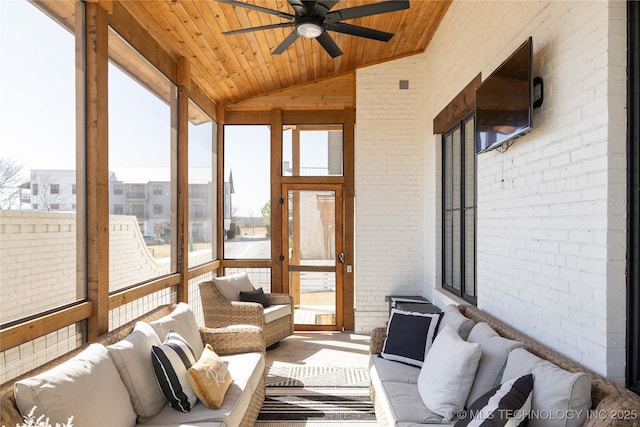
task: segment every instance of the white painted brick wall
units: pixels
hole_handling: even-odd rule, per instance
[[[424,183],[422,179],[424,166],[422,143],[424,132],[424,83],[421,77],[424,64],[421,56],[417,56],[358,70],[357,79],[358,105],[356,115],[356,266],[356,331],[362,332],[384,323],[388,314],[388,304],[385,300],[385,295],[398,294],[418,295],[422,293],[422,267],[424,260],[422,249],[424,222],[423,215]],[[409,90],[399,90],[399,80],[409,80]]]
[[[419,224],[414,234],[423,239],[419,246],[402,248],[408,262],[417,262],[424,253],[420,274],[424,287],[419,292],[442,304],[452,300],[440,288],[440,137],[433,134],[432,120],[479,71],[485,77],[531,34],[534,42],[534,74],[545,78],[545,99],[543,107],[534,113],[534,131],[516,141],[504,155],[494,151],[478,157],[478,305],[533,337],[602,374],[620,382],[624,379],[625,289],[625,98],[626,30],[624,2],[581,1],[571,2],[453,2],[426,52],[414,58],[412,81],[423,76],[422,92],[416,94],[418,122],[409,127],[421,133],[404,142],[421,151],[422,168],[409,161],[401,180],[392,180],[389,187],[369,187],[372,165],[386,164],[385,152],[384,141],[397,139],[399,123],[390,123],[381,109],[372,109],[373,101],[394,92],[371,83],[377,76],[406,74],[406,59],[359,70],[357,77],[357,240],[358,262],[356,327],[361,331],[385,324],[387,307],[377,299],[400,284],[403,276],[393,277],[395,266],[403,261],[395,257],[393,242],[399,241],[388,225],[399,219],[408,227],[404,210],[398,209],[390,219],[376,202],[390,196],[395,201],[412,195],[404,189],[404,182],[424,182],[424,198],[417,200],[411,214],[421,209],[425,225]],[[389,102],[393,105],[399,101],[394,95]],[[394,146],[385,147],[395,155]]]

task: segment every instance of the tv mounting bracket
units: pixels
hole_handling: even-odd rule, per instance
[[[533,109],[538,108],[542,106],[544,97],[543,92],[544,86],[543,79],[538,76],[533,79],[533,89],[535,93],[537,88],[539,87],[539,96],[533,103]]]

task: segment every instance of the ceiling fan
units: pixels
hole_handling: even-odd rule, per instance
[[[220,2],[277,16],[288,21],[274,24],[228,31],[222,34],[229,35],[238,34],[277,28],[294,27],[292,33],[283,40],[271,54],[281,54],[300,36],[307,38],[315,38],[332,58],[342,55],[342,51],[326,31],[332,31],[386,42],[391,39],[393,33],[386,32],[342,22],[341,21],[401,10],[409,8],[409,0],[394,0],[330,11],[338,1],[332,0],[307,1],[303,0],[287,0],[296,14],[287,13],[235,0],[217,0]]]

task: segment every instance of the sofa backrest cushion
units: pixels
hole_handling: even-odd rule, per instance
[[[582,426],[587,420],[589,410],[591,406],[591,381],[590,376],[584,373],[571,373],[521,348],[515,348],[509,355],[503,375],[502,382],[530,373],[533,373],[534,383],[532,401],[532,416],[528,423],[528,427],[573,427]]]
[[[497,386],[500,385],[509,354],[513,349],[524,347],[524,344],[517,341],[507,339],[502,337],[496,332],[485,322],[480,322],[473,327],[468,337],[468,342],[476,343],[480,344],[481,350],[481,357],[475,379],[467,400],[467,406],[469,406],[481,396]]]
[[[443,417],[445,422],[453,419],[459,411],[463,409],[473,382],[481,355],[480,345],[476,343],[470,343],[462,340],[456,332],[448,325],[438,334],[426,356],[418,378],[418,391],[426,407],[431,411]]]
[[[439,330],[443,329],[445,325],[451,326],[463,340],[467,340],[470,333],[475,324],[475,322],[460,313],[456,305],[451,304],[449,305],[445,305],[442,309],[443,315],[440,323]]]
[[[249,291],[254,291],[255,289],[246,272],[241,272],[233,274],[214,278],[213,281],[221,295],[230,301],[240,301],[240,291],[248,292]]]
[[[73,358],[42,373],[15,383],[14,390],[17,407],[23,416],[28,414],[36,406],[35,419],[44,414],[51,424],[64,423],[73,415],[73,425],[82,426],[134,426],[136,422],[136,414],[132,406],[128,392],[106,348],[100,344],[92,344]]]
[[[144,322],[137,322],[133,331],[125,339],[106,347],[129,393],[133,407],[138,416],[138,422],[144,422],[159,412],[167,402],[159,387],[153,370],[151,356],[152,345],[159,346],[161,342],[157,334],[151,326]]]
[[[196,354],[196,357],[199,358],[204,350],[204,346],[199,332],[199,328],[196,322],[195,317],[189,305],[185,303],[181,302],[176,307],[173,312],[159,319],[149,323],[158,335],[161,341],[165,340],[170,331],[175,331],[187,341]]]

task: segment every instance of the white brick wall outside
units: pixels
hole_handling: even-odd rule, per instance
[[[481,71],[484,78],[531,34],[534,44],[534,75],[545,78],[545,105],[534,113],[534,131],[518,140],[504,154],[495,151],[478,156],[477,305],[560,352],[617,381],[624,381],[625,345],[625,231],[626,27],[624,2],[500,2],[453,2],[425,54],[359,70],[357,76],[356,236],[358,257],[356,329],[361,332],[383,325],[387,315],[383,295],[401,290],[415,294],[414,282],[403,288],[406,279],[397,273],[411,271],[411,280],[422,281],[424,287],[416,291],[444,304],[453,300],[439,288],[441,276],[440,235],[440,137],[433,134],[433,118]],[[381,84],[385,77],[403,75],[416,91],[412,100],[418,119],[412,124],[385,114],[384,107],[392,111],[402,93]],[[375,166],[404,167],[386,186],[376,186]],[[414,237],[399,253],[393,242],[400,242],[392,225],[400,220],[406,229],[402,233]],[[424,182],[423,198],[413,200],[404,183]],[[398,149],[408,153],[419,149],[421,154],[402,163],[394,160]],[[412,232],[408,216],[417,213],[423,217]],[[411,138],[401,138],[400,129],[411,134]],[[379,201],[389,199],[385,210]],[[399,148],[390,142],[404,141]],[[422,87],[412,83],[422,78]]]

